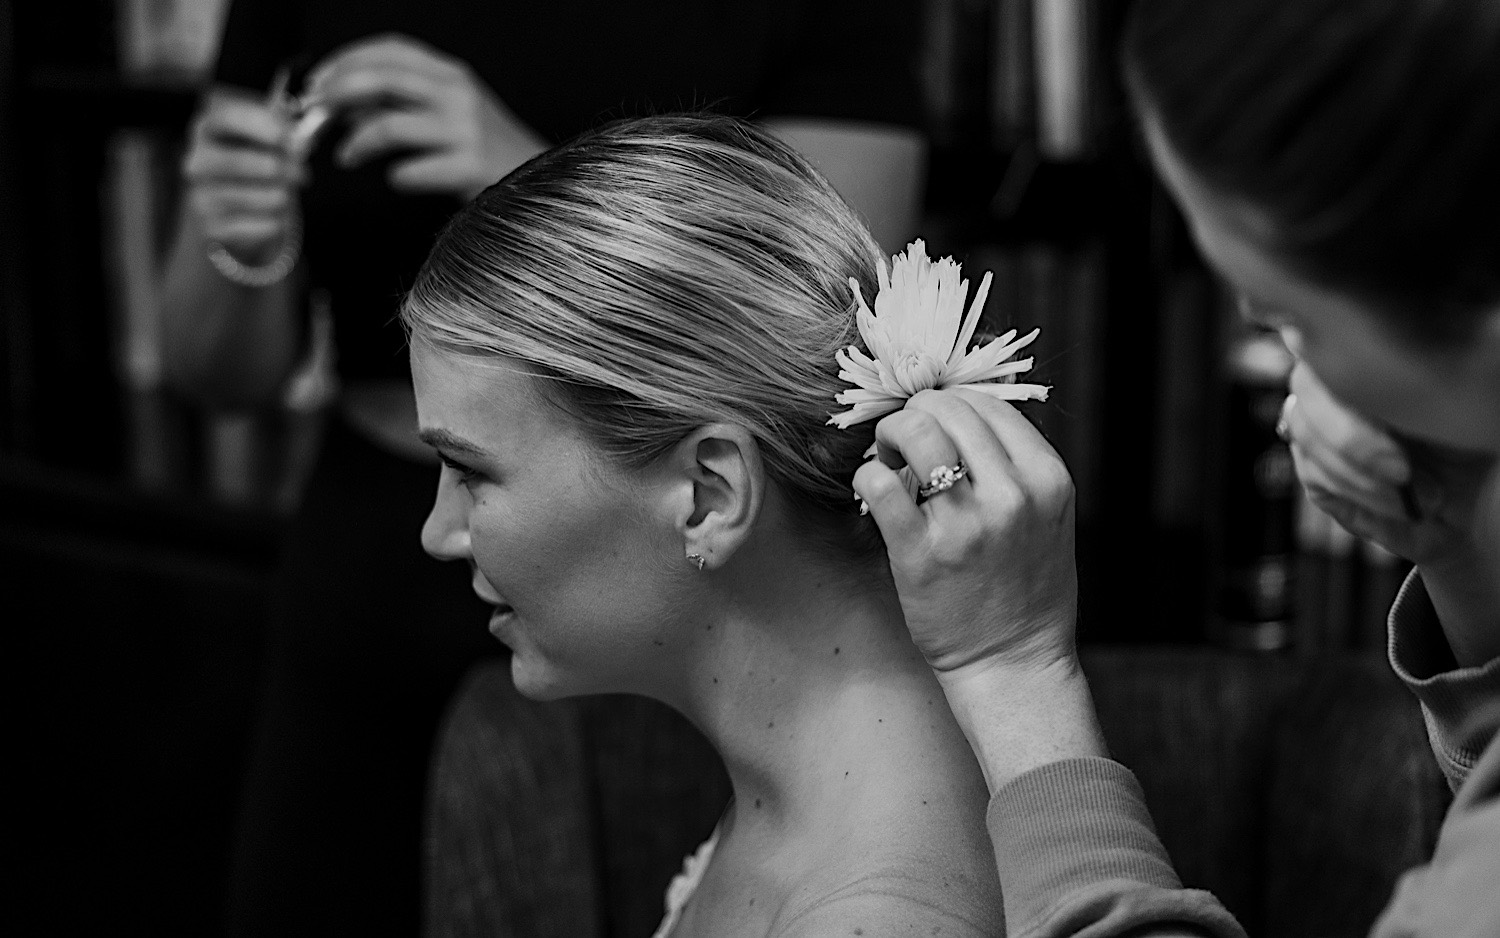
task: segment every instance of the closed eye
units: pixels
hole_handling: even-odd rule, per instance
[[[453,459],[445,454],[439,453],[440,458],[444,466],[453,471],[459,476],[459,481],[466,485],[478,477],[479,473],[470,467]]]

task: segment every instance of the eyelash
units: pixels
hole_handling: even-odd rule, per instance
[[[440,455],[440,459],[444,465],[458,474],[460,482],[467,485],[471,483],[478,475],[477,471],[446,456]]]

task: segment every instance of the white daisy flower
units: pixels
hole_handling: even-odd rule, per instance
[[[856,386],[835,396],[836,402],[851,409],[832,414],[828,422],[842,429],[899,410],[909,397],[924,389],[969,388],[1006,400],[1046,400],[1047,386],[1015,382],[1015,376],[1032,369],[1034,358],[1008,360],[1037,337],[1039,328],[1018,339],[1016,329],[969,351],[992,278],[987,271],[965,316],[963,309],[969,282],[960,278],[960,266],[950,256],[934,262],[927,255],[922,239],[909,244],[906,254],[893,256],[889,276],[883,263],[878,270],[879,288],[872,313],[855,278],[849,280],[858,304],[857,325],[871,356],[852,345],[836,353],[840,378]]]

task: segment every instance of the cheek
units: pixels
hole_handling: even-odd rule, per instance
[[[598,623],[615,617],[630,618],[639,613],[644,594],[650,594],[660,547],[649,539],[649,527],[604,498],[530,501],[502,512],[480,502],[470,517],[468,533],[476,563],[504,599],[527,616],[542,619],[558,617]]]

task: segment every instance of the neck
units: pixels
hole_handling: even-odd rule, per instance
[[[771,550],[757,560],[743,558],[710,574],[714,579],[688,656],[689,684],[667,699],[699,727],[724,759],[736,793],[730,826],[792,832],[828,824],[830,818],[868,816],[873,800],[904,797],[941,779],[951,788],[956,764],[973,761],[926,663],[910,641],[892,585],[860,585]]]

